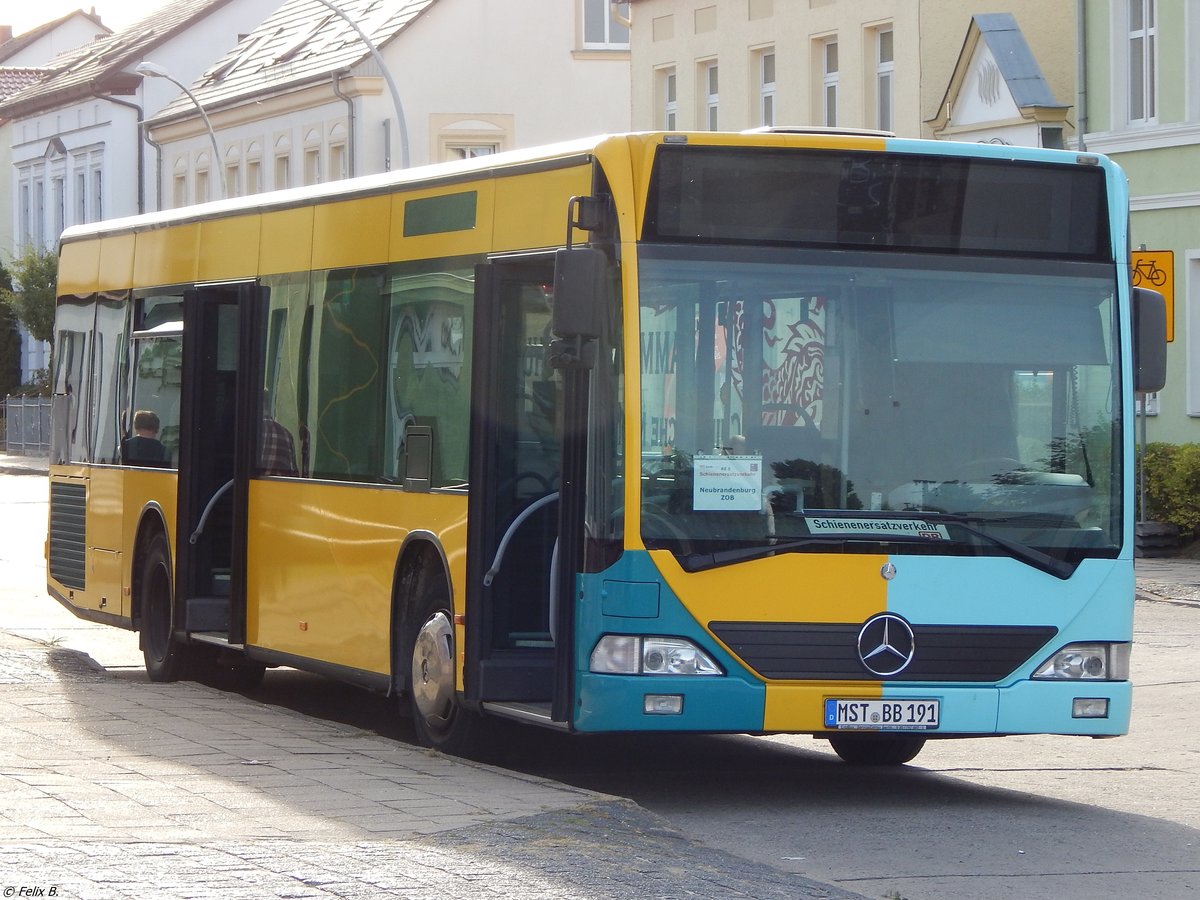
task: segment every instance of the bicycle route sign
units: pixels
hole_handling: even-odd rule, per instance
[[[1132,283],[1134,287],[1142,287],[1157,291],[1164,296],[1167,315],[1167,342],[1173,341],[1174,321],[1174,252],[1169,250],[1136,250],[1131,253],[1131,263]]]

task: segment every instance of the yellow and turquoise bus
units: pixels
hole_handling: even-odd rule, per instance
[[[150,679],[211,678],[249,685],[275,665],[315,671],[397,697],[427,745],[466,753],[497,718],[574,732],[812,733],[854,764],[908,762],[929,738],[1035,733],[1115,736],[1128,730],[1133,593],[1134,394],[1162,385],[1164,316],[1157,296],[1130,288],[1126,180],[1106,158],[1074,152],[904,140],[882,134],[780,132],[617,135],[70,228],[60,241],[48,554],[49,592],[80,617],[138,631]]]

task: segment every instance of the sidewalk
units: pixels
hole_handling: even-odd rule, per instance
[[[336,723],[309,717],[189,682],[162,685],[110,674],[82,654],[0,633],[0,888],[5,895],[86,898],[317,898],[377,896],[424,898],[598,898],[657,897],[854,898],[852,894],[695,844],[666,822],[628,801],[430,752]],[[44,889],[45,894],[16,894],[23,887]]]
[[[28,456],[7,453],[0,451],[0,474],[35,475],[44,475],[48,473],[49,463],[48,457]]]

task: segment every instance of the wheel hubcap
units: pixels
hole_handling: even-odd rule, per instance
[[[431,730],[442,731],[448,726],[454,710],[453,630],[447,615],[440,611],[430,617],[419,630],[414,645],[412,664],[412,694],[415,706],[419,714]]]

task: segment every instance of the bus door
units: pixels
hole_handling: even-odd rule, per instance
[[[493,711],[549,722],[557,683],[569,677],[560,659],[573,638],[559,623],[574,617],[561,615],[551,574],[559,557],[558,538],[561,462],[562,374],[548,365],[553,255],[494,261],[476,269],[469,507],[466,664],[464,686],[468,703],[499,704]]]
[[[179,460],[175,619],[191,635],[234,644],[245,642],[245,577],[248,482],[255,434],[251,428],[257,408],[250,386],[256,382],[246,362],[251,357],[254,305],[259,291],[254,283],[203,285],[185,293],[183,363]]]

